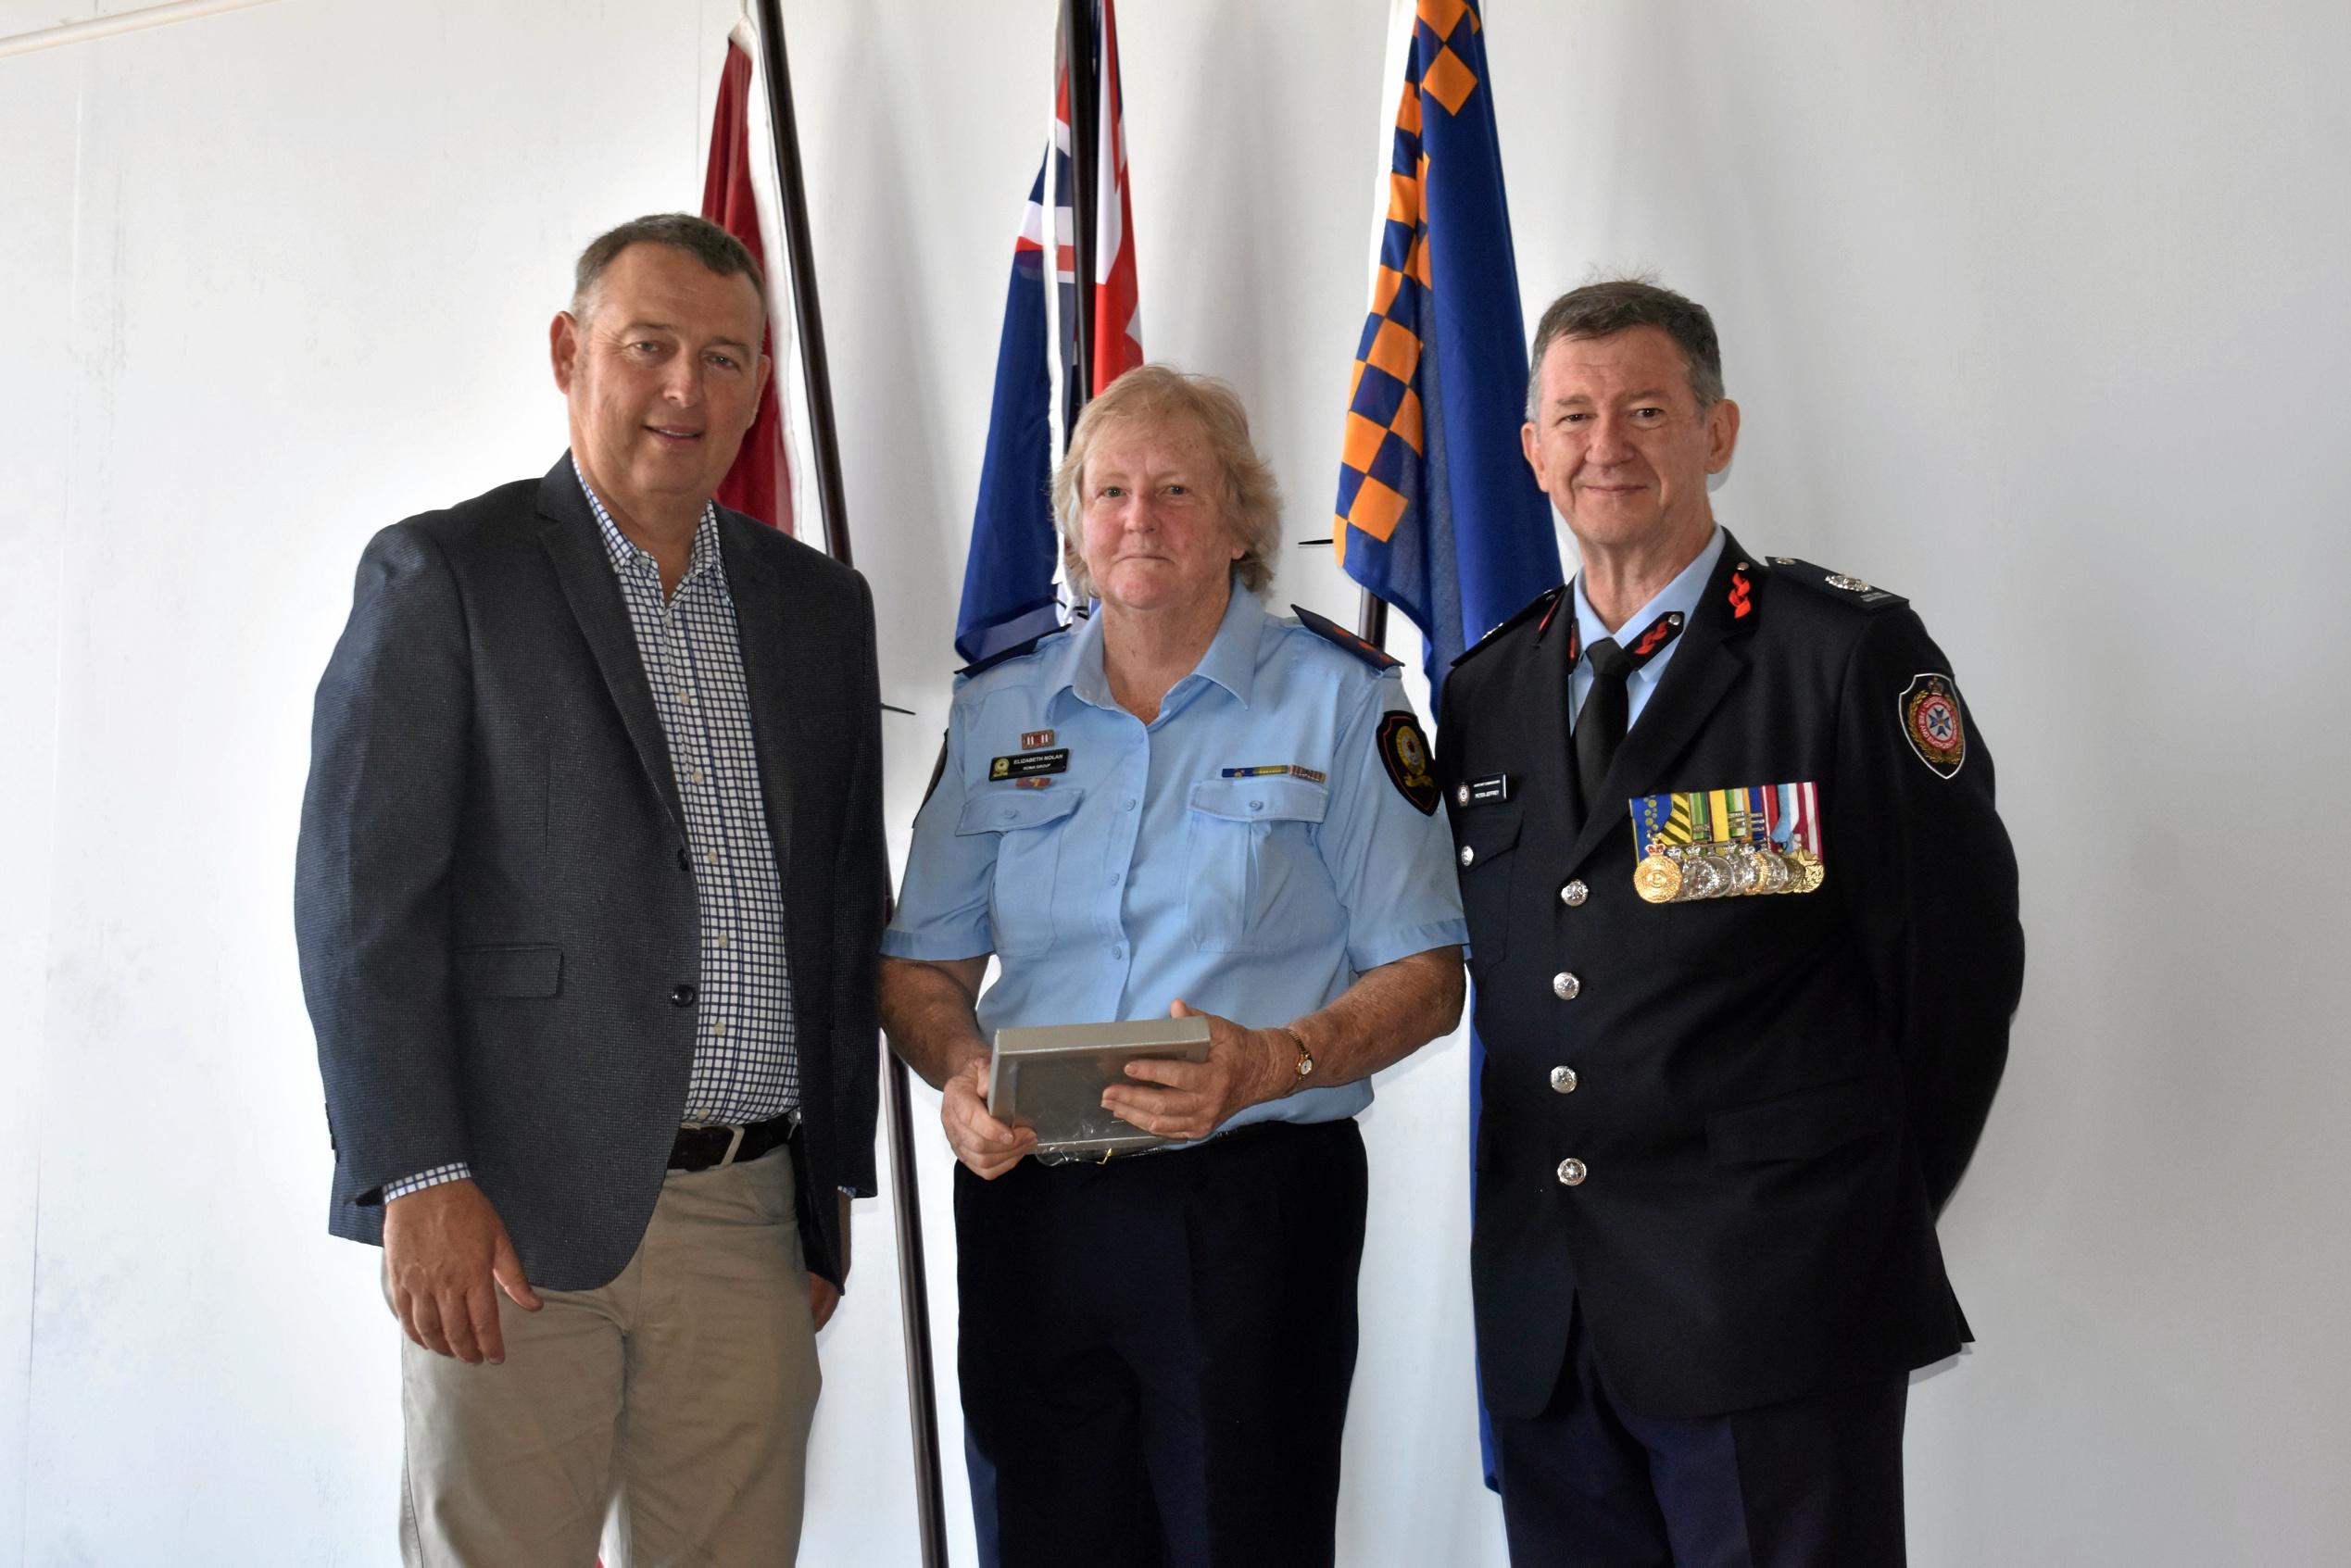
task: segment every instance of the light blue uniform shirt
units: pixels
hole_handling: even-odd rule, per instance
[[[1164,1018],[1172,999],[1254,1028],[1283,1024],[1330,1003],[1365,970],[1467,940],[1444,822],[1408,800],[1377,755],[1384,716],[1409,709],[1400,679],[1289,620],[1271,618],[1253,596],[1236,585],[1221,625],[1195,671],[1172,686],[1149,726],[1116,705],[1106,684],[1100,618],[1051,635],[1029,652],[965,677],[954,693],[941,777],[918,815],[900,898],[882,950],[894,958],[941,960],[996,954],[1002,972],[977,1003],[984,1035],[1001,1027]],[[1330,1121],[1358,1113],[1373,1098],[1367,1079],[1248,1107],[1226,1123]],[[993,775],[996,759],[1067,748],[1067,766],[1038,788]]]
[[[1700,555],[1649,602],[1634,612],[1617,631],[1635,638],[1663,615],[1677,611],[1683,615],[1685,628],[1695,611],[1725,545],[1726,534],[1718,524]],[[1678,646],[1678,636],[1627,677],[1628,731],[1636,723]],[[1615,637],[1620,644],[1625,640],[1606,627],[1587,599],[1580,571],[1573,585],[1574,609],[1578,618],[1579,646],[1587,650],[1600,640]],[[1589,656],[1580,659],[1571,676],[1570,711],[1578,715],[1593,676]]]

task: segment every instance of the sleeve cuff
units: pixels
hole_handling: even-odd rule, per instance
[[[456,1162],[434,1167],[426,1171],[385,1185],[383,1190],[383,1202],[388,1204],[396,1199],[437,1185],[460,1180],[471,1180],[472,1173],[469,1163]]]
[[[964,934],[947,931],[908,932],[894,927],[884,931],[880,951],[886,957],[927,961],[959,960],[987,956],[993,950],[991,935],[984,927]]]
[[[1465,919],[1454,919],[1378,932],[1349,943],[1349,960],[1359,973],[1425,951],[1448,947],[1467,947],[1468,930]]]

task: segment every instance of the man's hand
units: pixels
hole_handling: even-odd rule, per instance
[[[502,1362],[505,1354],[494,1289],[501,1287],[518,1307],[535,1311],[542,1304],[525,1279],[519,1259],[494,1207],[472,1180],[440,1184],[394,1199],[385,1208],[383,1243],[392,1305],[407,1336],[422,1348],[474,1364]]]
[[[974,1058],[944,1082],[941,1122],[958,1159],[983,1179],[994,1180],[1034,1150],[1037,1138],[1032,1129],[1010,1125],[990,1115],[986,1103],[989,1062],[985,1056]]]
[[[1278,1098],[1295,1083],[1296,1047],[1282,1030],[1248,1030],[1221,1016],[1199,1012],[1178,998],[1168,1010],[1173,1018],[1199,1017],[1207,1021],[1211,1036],[1209,1055],[1204,1062],[1156,1060],[1131,1060],[1125,1070],[1136,1085],[1113,1085],[1103,1093],[1104,1109],[1145,1132],[1180,1141],[1202,1139],[1232,1115],[1250,1105]]]
[[[836,1311],[842,1295],[842,1287],[812,1271],[810,1274],[811,1307],[814,1329],[821,1331]],[[836,1193],[838,1203],[840,1270],[844,1285],[850,1262],[850,1196],[845,1192]]]

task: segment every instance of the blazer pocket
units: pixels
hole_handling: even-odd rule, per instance
[[[1753,1104],[1716,1112],[1705,1119],[1710,1158],[1716,1165],[1817,1158],[1857,1139],[1889,1130],[1896,1122],[1892,1087],[1883,1078],[1859,1078],[1810,1087]]]
[[[464,997],[550,997],[559,994],[562,950],[557,946],[500,946],[456,949],[452,956],[457,993]]]

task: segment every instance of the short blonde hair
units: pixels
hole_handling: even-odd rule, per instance
[[[1204,434],[1220,472],[1223,508],[1228,526],[1244,551],[1233,567],[1244,589],[1261,597],[1270,585],[1280,546],[1280,495],[1272,470],[1252,445],[1245,408],[1230,386],[1215,378],[1187,373],[1163,364],[1150,364],[1126,371],[1085,407],[1052,480],[1051,495],[1066,574],[1073,590],[1081,601],[1097,596],[1081,554],[1084,466],[1094,444],[1112,427],[1163,426],[1172,418],[1190,418]]]

